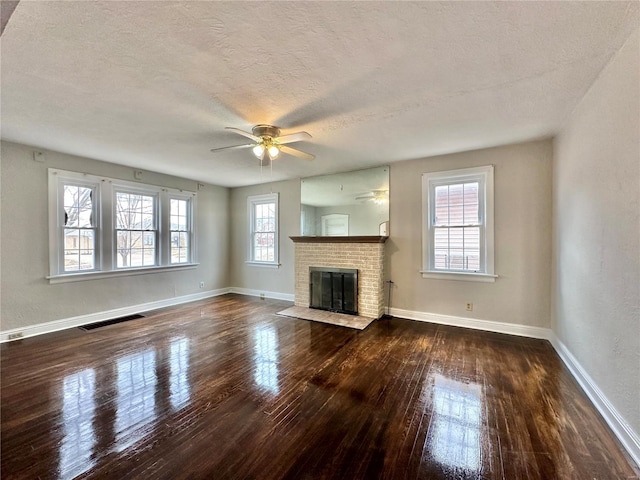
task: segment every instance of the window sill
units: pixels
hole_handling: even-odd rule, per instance
[[[277,263],[269,262],[246,261],[245,264],[251,266],[261,267],[266,268],[279,268],[281,264]]]
[[[477,282],[494,283],[498,275],[481,273],[465,273],[455,272],[433,271],[420,271],[423,278],[460,281],[470,281]]]
[[[64,283],[91,280],[137,275],[150,274],[170,271],[174,271],[194,269],[198,267],[199,263],[190,263],[188,264],[166,265],[162,266],[146,267],[105,271],[95,271],[79,273],[74,273],[46,276],[50,284]]]

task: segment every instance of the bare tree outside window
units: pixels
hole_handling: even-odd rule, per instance
[[[155,196],[123,192],[116,192],[116,223],[117,267],[120,268],[156,265],[156,241],[157,237],[155,211]]]

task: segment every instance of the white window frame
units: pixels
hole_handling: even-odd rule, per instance
[[[137,185],[134,187],[120,183],[114,183],[112,190],[112,204],[114,209],[113,216],[113,233],[114,231],[113,244],[113,269],[118,270],[124,270],[132,268],[146,268],[144,267],[133,267],[129,266],[121,267],[117,265],[119,253],[118,254],[117,235],[118,230],[125,231],[128,229],[118,229],[117,223],[118,219],[115,210],[117,203],[116,199],[118,193],[122,193],[135,195],[148,196],[154,198],[154,229],[156,246],[154,257],[155,265],[147,267],[154,267],[162,265],[160,258],[161,222],[159,213],[161,200],[160,199],[161,189],[157,188],[141,187]],[[127,230],[131,232],[135,230]]]
[[[100,176],[50,168],[48,172],[49,202],[49,274],[46,278],[52,283],[61,283],[112,277],[152,273],[171,270],[192,269],[197,267],[196,214],[196,193]],[[121,191],[156,196],[156,219],[157,225],[156,254],[157,260],[155,266],[127,267],[117,267],[115,196],[117,191]],[[65,184],[87,186],[94,189],[93,204],[96,230],[95,241],[95,268],[91,270],[64,272],[64,218],[63,197]],[[190,259],[188,263],[170,264],[170,198],[190,199]]]
[[[169,192],[168,196],[169,198],[166,216],[167,227],[169,231],[169,237],[174,230],[171,230],[170,216],[171,212],[170,203],[171,199],[180,200],[184,200],[188,202],[188,207],[187,230],[189,237],[189,257],[187,262],[177,263],[172,263],[171,258],[171,246],[169,243],[168,254],[168,258],[167,263],[171,265],[182,265],[189,264],[195,256],[196,243],[195,240],[195,203],[196,199],[195,194],[180,193],[174,192]]]
[[[99,205],[101,201],[101,181],[93,176],[79,174],[63,175],[52,174],[49,168],[49,254],[50,272],[68,275],[82,275],[102,270],[103,259],[102,254],[102,240],[100,235],[102,219]],[[94,224],[94,268],[90,270],[83,270],[76,272],[64,272],[65,229],[64,216],[64,185],[72,185],[90,188],[94,191],[92,201]]]
[[[423,278],[488,282],[495,282],[494,249],[494,168],[492,164],[487,166],[477,167],[437,172],[430,172],[422,175],[422,268],[420,272]],[[479,186],[480,247],[480,272],[462,272],[458,270],[451,270],[435,269],[434,241],[435,203],[435,186],[456,184],[477,181]]]
[[[249,265],[275,268],[279,267],[279,193],[270,193],[272,194],[253,195],[247,197],[248,219],[248,250],[246,263]],[[255,217],[256,205],[275,203],[274,261],[257,261],[254,257],[253,240],[255,233]]]

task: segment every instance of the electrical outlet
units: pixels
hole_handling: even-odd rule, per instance
[[[469,311],[473,311],[473,303],[467,302],[466,305],[466,310]]]
[[[199,288],[203,289],[205,285],[204,282],[200,282],[199,284]]]
[[[8,340],[12,340],[21,338],[23,337],[23,333],[21,332],[17,332],[8,335]]]

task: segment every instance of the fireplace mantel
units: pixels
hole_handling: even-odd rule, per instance
[[[389,236],[290,236],[290,239],[295,243],[385,243]]]

